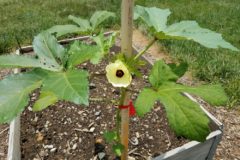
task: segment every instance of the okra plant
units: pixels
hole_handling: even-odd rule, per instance
[[[210,132],[209,124],[209,120],[197,103],[187,98],[184,93],[192,94],[200,97],[212,105],[225,105],[227,98],[223,89],[219,84],[212,85],[190,86],[186,86],[177,82],[187,69],[186,65],[166,64],[162,59],[155,62],[152,68],[148,79],[150,86],[142,88],[135,102],[129,101],[129,105],[125,106],[122,105],[123,98],[132,81],[132,76],[137,74],[139,79],[142,76],[138,69],[144,66],[140,58],[156,41],[160,41],[165,39],[190,40],[209,48],[225,48],[235,51],[239,50],[223,39],[221,35],[210,30],[201,27],[194,21],[183,21],[169,25],[167,25],[167,18],[171,13],[169,9],[149,8],[141,6],[136,6],[134,10],[134,19],[139,22],[144,23],[147,27],[149,32],[154,38],[145,49],[132,57],[128,57],[121,53],[116,56],[114,61],[109,63],[106,67],[106,76],[109,83],[121,90],[121,96],[119,99],[119,108],[116,113],[116,126],[115,130],[109,131],[104,134],[106,141],[113,144],[113,150],[116,155],[120,156],[124,147],[121,143],[120,130],[121,117],[120,116],[120,110],[129,107],[132,115],[136,109],[137,115],[143,116],[148,112],[150,112],[155,102],[160,101],[165,109],[168,120],[171,128],[175,131],[176,135],[185,137],[191,140],[204,141]],[[54,26],[48,30],[41,33],[34,38],[33,47],[35,55],[4,55],[0,56],[0,68],[27,68],[27,72],[9,75],[0,81],[0,123],[10,122],[13,118],[21,113],[28,104],[30,94],[36,89],[40,89],[40,95],[33,106],[33,111],[40,111],[50,106],[60,100],[65,100],[80,105],[88,106],[89,102],[89,73],[85,70],[77,69],[77,66],[88,61],[93,64],[98,64],[109,53],[109,49],[115,44],[117,33],[114,33],[108,37],[104,36],[99,27],[104,21],[114,16],[113,13],[105,11],[98,11],[89,20],[80,18],[73,16],[68,16],[76,25],[71,24]],[[84,42],[76,41],[67,48],[59,44],[56,38],[72,33],[87,33],[95,35],[91,37],[94,44],[89,44]]]

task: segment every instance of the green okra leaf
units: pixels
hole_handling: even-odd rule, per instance
[[[42,83],[42,79],[37,76],[34,73],[31,72],[27,73],[23,73],[15,74],[8,76],[7,77],[0,81],[0,123],[10,122],[13,118],[20,114],[28,104],[29,98],[29,94],[33,92],[36,89],[40,87]]]
[[[55,103],[59,100],[58,99],[55,94],[54,94],[51,92],[41,92],[39,97],[37,101],[34,103],[33,107],[33,111],[41,111],[46,108]]]

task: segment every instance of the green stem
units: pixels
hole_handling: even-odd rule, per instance
[[[120,136],[120,127],[121,119],[120,114],[120,110],[118,107],[117,112],[116,121],[116,125],[117,139],[118,143],[122,142],[121,141]]]
[[[157,40],[155,37],[151,42],[150,40],[150,43],[141,51],[134,57],[134,61],[135,60],[137,59],[145,53]]]

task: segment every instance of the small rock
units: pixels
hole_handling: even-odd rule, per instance
[[[37,143],[38,142],[39,142],[43,140],[44,138],[44,137],[41,132],[38,132],[36,136]]]
[[[96,108],[99,109],[102,107],[99,105],[98,104]]]
[[[100,119],[100,117],[98,117],[95,119],[96,121]]]
[[[77,143],[75,143],[72,148],[74,151],[77,147]]]
[[[155,107],[157,108],[154,108],[155,113],[156,112],[160,110],[162,108],[158,107]]]
[[[51,149],[55,146],[51,145],[44,145],[43,147],[46,149]]]
[[[148,79],[148,76],[144,75],[143,76],[144,79]]]
[[[137,118],[135,117],[131,119],[136,122],[137,120]]]
[[[86,111],[79,111],[78,114],[80,115]]]
[[[128,160],[135,160],[135,158],[130,156],[128,156]]]
[[[79,140],[78,139],[78,137],[75,137],[73,141]]]
[[[99,153],[98,154],[98,158],[101,160],[105,158],[106,154],[107,153],[101,152]]]
[[[27,110],[32,111],[32,108],[30,107],[27,108],[29,109]]]
[[[89,132],[94,132],[95,128],[96,127],[91,127],[89,130]]]
[[[135,133],[137,138],[140,138],[140,136],[139,132],[137,132]]]
[[[148,139],[153,140],[153,136],[149,136]]]
[[[149,128],[149,125],[144,125],[145,128]]]
[[[39,154],[42,158],[43,157],[47,154],[44,150],[41,150]]]
[[[38,121],[38,117],[36,116],[33,121],[36,122]]]
[[[94,122],[93,122],[89,124],[88,127],[89,128],[93,126],[94,124]]]
[[[139,143],[139,141],[137,137],[132,137],[130,142],[131,142],[132,145],[138,145]]]
[[[146,160],[152,160],[153,159],[152,156],[148,156]]]
[[[49,151],[53,153],[54,152],[56,152],[57,148],[53,148]]]
[[[95,116],[99,116],[101,113],[101,111],[97,111],[99,112],[95,112]]]
[[[96,87],[96,85],[94,83],[90,83],[89,88],[91,89],[95,89]]]

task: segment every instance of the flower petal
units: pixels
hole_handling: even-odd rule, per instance
[[[115,62],[108,65],[107,64],[106,70],[107,74],[106,75],[109,82],[115,87],[126,87],[131,83],[132,79],[132,77],[130,73],[125,65],[122,61],[118,60],[115,61]],[[123,72],[123,76],[122,77],[118,77],[116,73],[117,73],[118,69],[119,70]]]

